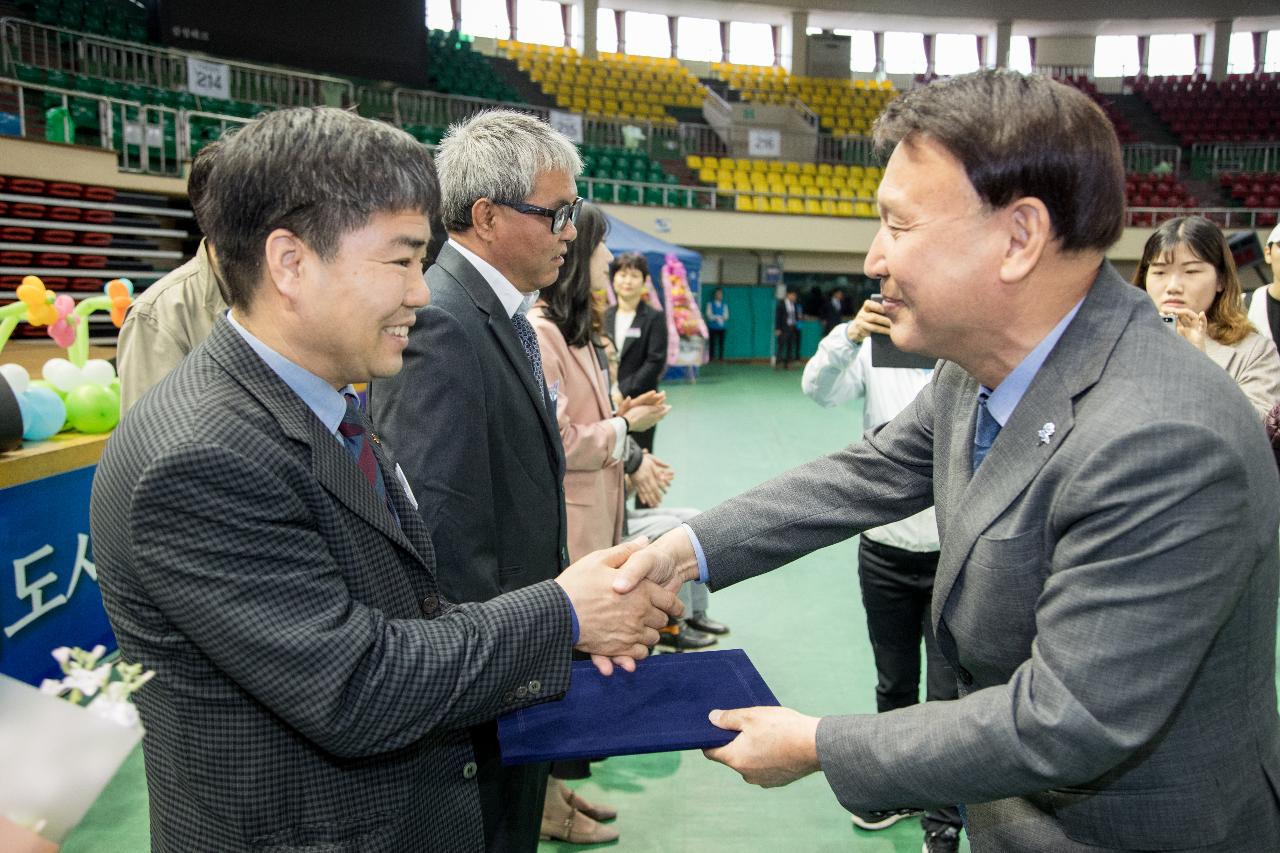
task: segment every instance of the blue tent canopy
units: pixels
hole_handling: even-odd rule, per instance
[[[690,290],[696,301],[700,290],[700,271],[702,259],[700,253],[650,235],[609,215],[609,228],[605,243],[614,255],[634,251],[645,255],[660,300],[665,302],[660,277],[667,254],[675,254],[685,266]]]

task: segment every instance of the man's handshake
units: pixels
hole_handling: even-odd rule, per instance
[[[658,630],[668,624],[668,618],[683,615],[683,607],[676,595],[682,582],[697,578],[698,570],[691,543],[683,529],[676,528],[650,545],[643,538],[589,554],[569,566],[556,580],[566,592],[577,616],[579,633],[576,649],[591,654],[596,667],[605,675],[612,674],[614,664],[633,672],[636,661],[645,658],[658,640]]]

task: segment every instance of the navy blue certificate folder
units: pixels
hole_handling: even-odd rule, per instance
[[[589,758],[717,747],[729,743],[738,733],[714,727],[706,717],[711,710],[779,704],[744,651],[738,649],[654,656],[638,663],[634,674],[617,668],[611,677],[601,676],[590,661],[573,662],[570,688],[561,700],[528,707],[499,718],[497,726],[503,765],[581,758]]]

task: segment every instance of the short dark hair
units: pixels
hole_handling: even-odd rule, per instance
[[[1221,291],[1217,292],[1206,314],[1209,334],[1218,342],[1229,346],[1238,343],[1255,330],[1242,306],[1242,289],[1233,255],[1227,237],[1216,224],[1201,216],[1185,216],[1164,221],[1149,237],[1134,275],[1133,284],[1145,290],[1147,274],[1151,265],[1168,256],[1180,245],[1185,245],[1193,255],[1213,268]]]
[[[221,139],[206,144],[201,148],[193,160],[188,172],[187,189],[188,201],[195,215],[197,225],[202,232],[206,230],[202,220],[201,206],[215,162],[216,156],[220,151],[222,146]]]
[[[990,69],[939,81],[909,92],[888,103],[872,130],[877,150],[886,157],[897,144],[925,136],[941,145],[961,162],[976,193],[989,209],[998,209],[1025,195],[1040,199],[1048,210],[1054,234],[1064,251],[1107,250],[1122,234],[1125,199],[1123,158],[1114,128],[1103,112],[1085,93],[1042,76]]]
[[[545,315],[559,330],[569,347],[582,347],[590,344],[593,327],[593,313],[589,261],[596,249],[605,238],[608,230],[608,219],[600,209],[584,201],[576,223],[577,236],[569,245],[565,260],[555,283],[541,291],[541,298],[546,302]]]
[[[633,251],[620,253],[611,263],[609,267],[610,282],[619,271],[629,269],[639,271],[642,277],[649,278],[650,272],[646,257],[642,253]]]
[[[340,109],[325,107],[300,107],[266,113],[224,141],[200,205],[207,234],[215,247],[230,306],[243,308],[251,303],[262,273],[265,237],[279,227],[292,231],[326,261],[336,256],[343,236],[366,225],[372,216],[381,212],[416,210],[430,217],[439,204],[439,189],[427,150],[404,131]]]

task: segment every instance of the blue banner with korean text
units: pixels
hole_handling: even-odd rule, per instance
[[[58,665],[49,652],[60,646],[79,646],[87,650],[100,643],[112,651],[116,645],[103,608],[89,537],[89,499],[95,466],[88,467],[0,490],[0,673],[37,686],[45,677],[61,677]]]

